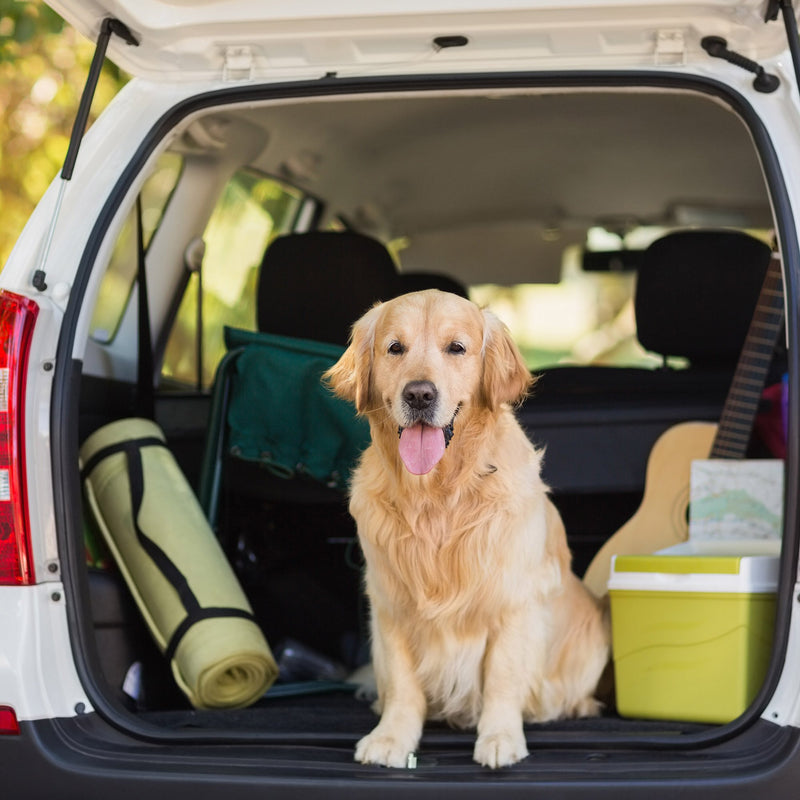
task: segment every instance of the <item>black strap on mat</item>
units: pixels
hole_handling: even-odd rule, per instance
[[[165,656],[171,661],[184,635],[195,623],[205,619],[227,617],[243,618],[255,621],[253,614],[244,609],[232,607],[202,607],[184,575],[158,544],[148,537],[137,523],[144,495],[144,478],[141,455],[141,448],[151,446],[167,447],[163,440],[157,437],[142,437],[113,444],[99,450],[83,465],[82,476],[85,480],[96,466],[108,457],[121,452],[125,453],[127,461],[133,526],[140,544],[170,584],[175,588],[187,615],[174,631],[165,649]]]

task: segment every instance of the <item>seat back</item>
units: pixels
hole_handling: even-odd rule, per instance
[[[389,299],[402,292],[393,260],[384,246],[376,240],[358,233],[317,231],[283,236],[275,239],[266,251],[260,269],[257,293],[257,323],[259,331],[343,345],[347,344],[351,325],[377,301]]]
[[[638,273],[634,299],[638,339],[645,349],[666,356],[683,356],[689,360],[691,368],[735,367],[755,309],[771,256],[770,248],[758,239],[738,231],[708,231],[695,230],[671,233],[653,243],[645,252]]]

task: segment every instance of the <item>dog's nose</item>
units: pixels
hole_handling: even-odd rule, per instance
[[[417,410],[423,410],[428,408],[436,401],[438,394],[437,389],[433,383],[429,381],[412,381],[405,385],[403,392],[403,401],[411,408]]]

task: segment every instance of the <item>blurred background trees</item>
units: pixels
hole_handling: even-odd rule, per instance
[[[67,149],[70,133],[95,45],[82,37],[40,0],[0,0],[0,268],[4,264],[24,224],[50,182],[60,170]],[[95,96],[90,123],[125,82],[126,77],[110,63],[106,61]]]

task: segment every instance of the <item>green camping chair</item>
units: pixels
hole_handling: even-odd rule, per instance
[[[292,495],[286,486],[269,480],[269,476],[286,480],[300,479],[311,501],[332,498],[345,492],[350,473],[369,440],[367,421],[356,417],[353,405],[336,397],[321,382],[321,374],[336,362],[345,348],[339,345],[276,335],[225,328],[225,339],[228,352],[218,367],[211,400],[210,421],[200,483],[200,501],[212,526],[217,524],[224,467],[232,458],[262,467],[260,483],[266,493],[271,485],[282,499]]]

